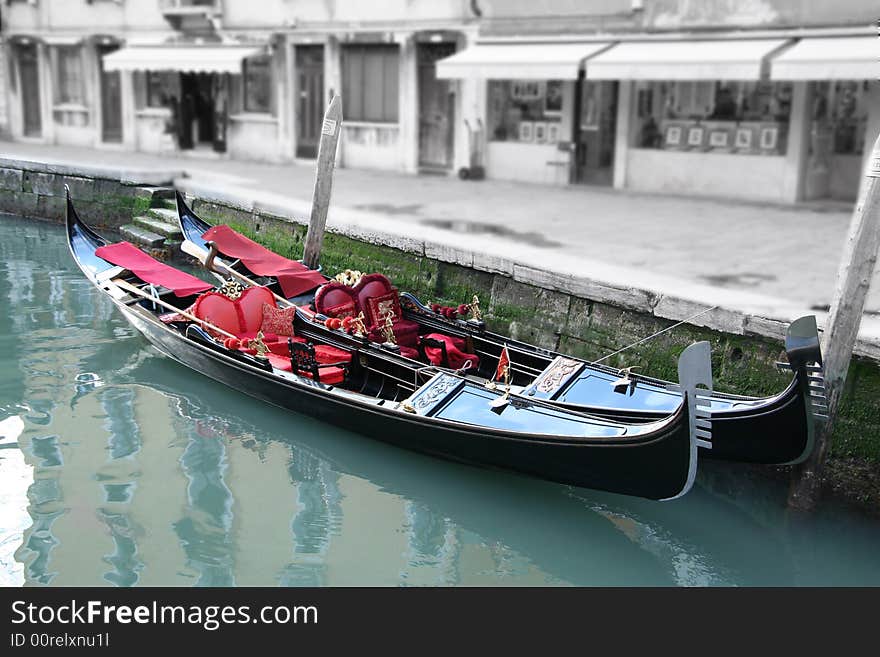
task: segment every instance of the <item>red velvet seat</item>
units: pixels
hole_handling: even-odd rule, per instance
[[[329,385],[335,385],[343,382],[346,375],[346,366],[335,366],[331,364],[321,364],[317,358],[316,347],[310,343],[293,342],[291,339],[288,343],[289,351],[289,362],[292,372],[298,375],[313,379]]]
[[[418,335],[419,325],[414,321],[403,319],[399,301],[398,291],[384,275],[379,273],[375,273],[362,276],[359,282],[352,288],[356,296],[359,309],[364,313],[366,327],[371,341],[382,342],[386,339],[382,328],[385,324],[384,317],[388,312],[392,314],[392,330],[398,345],[415,349],[418,344]]]
[[[203,319],[243,340],[253,340],[261,329],[263,321],[263,303],[276,307],[274,296],[268,289],[260,287],[251,287],[244,290],[238,299],[233,300],[218,292],[208,292],[200,296],[193,305],[191,311],[198,319]],[[263,340],[270,352],[269,357],[274,366],[290,372],[288,337],[295,342],[305,342],[304,337],[280,335],[264,331]],[[352,357],[349,352],[327,345],[316,345],[315,350],[318,362],[327,363],[350,362]],[[241,347],[241,351],[253,355],[257,351],[249,347]],[[281,367],[285,361],[287,366]]]
[[[315,307],[317,312],[329,317],[343,318],[347,316],[357,317],[360,310],[357,303],[357,297],[352,288],[336,281],[332,281],[319,288],[315,296]]]
[[[469,364],[468,370],[476,370],[479,365],[479,356],[465,352],[466,344],[464,339],[439,333],[431,333],[422,338],[423,342],[434,341],[443,342],[444,348],[423,344],[423,351],[431,364],[460,370],[465,364]]]

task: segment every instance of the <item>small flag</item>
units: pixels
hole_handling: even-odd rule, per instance
[[[494,378],[494,380],[501,380],[506,377],[509,371],[510,362],[507,348],[505,344],[502,350]]]

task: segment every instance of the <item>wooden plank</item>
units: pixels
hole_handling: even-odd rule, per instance
[[[308,230],[305,241],[303,263],[311,269],[318,269],[331,193],[337,148],[342,121],[342,107],[341,96],[335,95],[331,101],[324,115],[319,143],[314,190]]]
[[[822,346],[828,402],[828,422],[817,427],[815,448],[812,455],[799,468],[792,483],[788,502],[790,507],[802,510],[810,510],[814,508],[820,492],[823,469],[830,444],[831,435],[851,358],[857,338],[866,298],[880,248],[880,135],[874,143],[859,202],[855,209],[837,278],[836,288],[824,334]]]

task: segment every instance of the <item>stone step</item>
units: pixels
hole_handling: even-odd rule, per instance
[[[170,209],[175,212],[175,216],[177,213],[177,206],[175,198],[155,197],[154,196],[151,207],[156,208]]]
[[[147,210],[148,215],[158,220],[179,228],[178,215],[177,210],[165,207],[152,207]]]
[[[169,198],[173,201],[175,196],[174,188],[170,187],[161,187],[155,186],[143,185],[136,188],[136,195],[140,197],[155,198]]]
[[[132,222],[148,230],[161,235],[167,238],[173,238],[177,239],[182,238],[182,233],[178,225],[169,223],[151,216],[146,216],[142,215],[134,218]]]
[[[147,247],[155,248],[164,246],[165,241],[165,237],[135,224],[128,224],[120,227],[120,232],[125,238],[134,243]]]

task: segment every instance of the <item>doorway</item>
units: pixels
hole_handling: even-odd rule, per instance
[[[613,180],[613,170],[616,129],[618,82],[606,80],[587,80],[581,77],[576,84],[577,104],[576,113],[580,117],[575,122],[575,154],[574,183],[611,186]]]
[[[436,75],[436,62],[455,53],[456,47],[454,43],[449,42],[419,43],[417,48],[419,110],[419,167],[446,170],[453,166],[453,144],[455,112],[454,105],[454,97],[450,80],[438,79]]]
[[[193,149],[212,145],[215,138],[215,101],[214,97],[216,85],[214,81],[215,73],[180,73],[180,80],[180,120],[178,128],[178,136],[181,149]]]
[[[18,53],[23,122],[23,135],[27,137],[41,137],[42,131],[40,93],[39,87],[40,83],[39,75],[38,56],[36,44],[19,45]]]
[[[312,159],[316,158],[324,109],[324,45],[308,45],[306,46],[296,46],[296,83],[294,87],[298,98],[294,104],[296,113],[296,157]]]
[[[116,45],[98,46],[99,75],[100,79],[102,130],[102,142],[122,142],[122,135],[121,96],[120,75],[118,71],[105,71],[103,56],[118,49]]]

